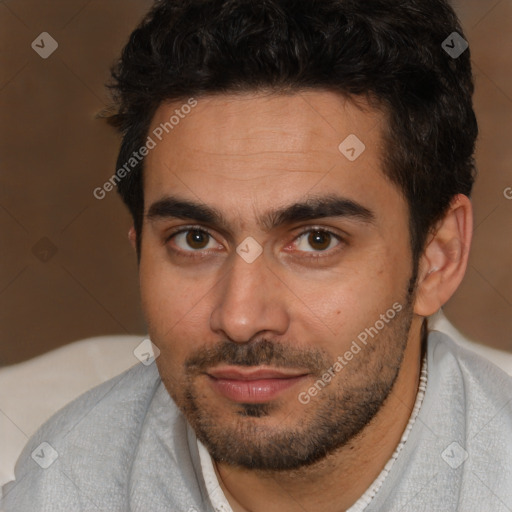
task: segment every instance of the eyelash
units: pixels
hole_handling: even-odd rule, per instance
[[[329,235],[336,239],[341,244],[346,243],[345,238],[329,229],[312,226],[305,228],[295,236],[291,243],[292,243],[301,238],[304,234],[312,232],[318,232]],[[179,234],[194,230],[205,233],[213,239],[216,240],[213,234],[209,229],[202,226],[197,226],[191,225],[189,226],[184,226],[173,232],[165,238],[165,244],[166,244]],[[336,247],[325,251],[309,251],[313,254],[311,254],[302,258],[317,259],[330,256],[339,249],[338,244]],[[181,251],[183,250],[173,248],[173,251],[183,256],[197,258],[209,253],[200,250],[194,251]]]

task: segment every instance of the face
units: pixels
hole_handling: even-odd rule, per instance
[[[250,468],[279,470],[296,468],[313,463],[355,437],[378,412],[395,382],[407,343],[412,315],[411,297],[408,292],[412,273],[407,204],[397,188],[383,175],[381,161],[384,149],[381,139],[383,115],[329,92],[316,91],[290,95],[250,94],[201,98],[192,109],[180,109],[181,104],[161,105],[153,120],[149,135],[171,119],[177,108],[183,115],[161,138],[146,158],[144,182],[145,212],[142,234],[140,273],[142,300],[151,338],[161,352],[156,364],[167,389],[215,460]]]

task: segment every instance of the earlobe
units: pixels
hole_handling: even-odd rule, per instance
[[[417,291],[414,310],[416,314],[424,317],[432,315],[446,303],[461,283],[467,267],[469,250],[471,242],[473,225],[472,206],[468,197],[463,195],[457,195],[452,201],[446,214],[436,227],[435,231],[431,236],[420,260]]]
[[[133,248],[136,249],[136,232],[133,226],[129,229],[128,236],[128,238]]]

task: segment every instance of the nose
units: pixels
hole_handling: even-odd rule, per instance
[[[286,287],[265,263],[264,256],[260,256],[255,262],[248,263],[235,253],[232,264],[227,274],[216,288],[217,292],[213,309],[210,319],[210,326],[213,331],[234,342],[245,343],[251,340],[254,336],[266,334],[281,335],[287,331],[289,324],[289,315],[286,302],[287,296]]]

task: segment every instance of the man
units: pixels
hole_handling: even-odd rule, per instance
[[[5,511],[330,511],[503,511],[512,509],[512,395],[510,378],[489,363],[456,346],[447,336],[428,330],[427,319],[451,297],[465,274],[472,229],[473,152],[477,129],[471,99],[473,89],[469,53],[455,15],[444,0],[263,0],[159,1],[132,36],[114,73],[118,110],[112,121],[124,135],[114,179],[135,223],[128,235],[138,254],[142,302],[157,364],[139,365],[89,392],[58,413],[34,435],[18,461],[15,481],[4,486]],[[58,456],[45,470],[30,457],[42,444]]]

